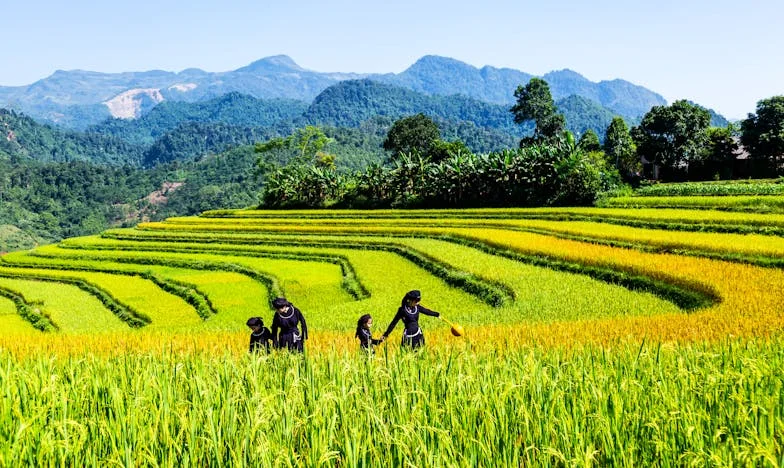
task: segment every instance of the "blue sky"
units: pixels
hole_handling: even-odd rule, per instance
[[[552,70],[570,68],[593,80],[623,78],[661,93],[668,101],[687,97],[732,118],[744,117],[760,99],[784,93],[784,2],[771,0],[742,2],[719,0],[638,2],[609,0],[546,2],[486,0],[482,2],[403,0],[382,2],[341,0],[285,2],[243,1],[148,1],[6,1],[0,9],[0,34],[3,38],[0,86],[31,84],[58,69],[80,69],[109,72],[157,69],[176,71],[192,67],[213,71],[233,70],[268,55],[288,54],[303,67],[319,71],[400,72],[424,54],[449,56],[477,66],[509,67],[540,75]]]

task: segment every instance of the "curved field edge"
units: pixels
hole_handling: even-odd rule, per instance
[[[179,297],[192,306],[202,319],[206,319],[217,313],[214,305],[206,294],[195,285],[173,279],[147,271],[126,271],[114,268],[107,268],[96,266],[91,267],[85,266],[72,265],[65,263],[60,263],[55,265],[38,262],[30,261],[38,257],[50,258],[42,254],[34,252],[20,254],[12,254],[2,259],[0,265],[15,268],[39,269],[63,271],[97,272],[123,276],[135,276],[150,281],[164,291]],[[29,261],[17,260],[17,257],[25,258]]]
[[[644,251],[666,251],[679,250],[714,256],[725,254],[736,258],[743,257],[748,261],[768,265],[784,259],[784,240],[776,236],[747,233],[741,234],[728,233],[688,232],[615,225],[593,221],[512,220],[496,220],[490,221],[479,219],[461,220],[445,219],[438,222],[440,228],[489,228],[523,232],[530,232],[611,245],[632,246]],[[166,221],[164,225],[172,224],[171,231],[176,230],[183,226],[209,227],[214,226],[221,229],[231,226],[238,230],[245,228],[256,229],[265,226],[278,230],[297,225],[302,229],[310,229],[315,226],[337,228],[354,228],[360,226],[379,232],[387,230],[406,228],[413,230],[430,227],[434,224],[431,220],[419,219],[392,220],[388,219],[315,219],[303,220],[281,219],[195,218],[180,218],[175,221]],[[150,224],[151,229],[161,224]]]
[[[57,331],[58,327],[51,320],[51,318],[37,308],[35,303],[26,299],[23,294],[11,288],[0,285],[0,296],[10,300],[14,305],[15,310],[18,315],[36,329],[43,332]]]
[[[721,300],[715,290],[703,284],[669,282],[652,278],[647,275],[598,266],[566,261],[557,257],[527,254],[487,241],[478,240],[469,236],[463,236],[411,231],[404,233],[397,233],[381,230],[362,229],[366,233],[380,236],[404,238],[409,237],[442,240],[466,246],[491,254],[528,264],[565,272],[584,275],[597,280],[623,287],[630,290],[648,292],[673,303],[684,310],[693,310],[709,307]],[[209,237],[190,237],[181,230],[176,234],[162,234],[155,239],[170,242],[187,242],[192,241],[203,242],[242,243],[258,245],[270,244],[275,245],[311,245],[315,247],[323,247],[327,246],[350,249],[381,249],[385,242],[370,242],[355,238],[348,241],[286,240],[284,235],[280,238],[265,240],[248,236],[243,239],[237,239],[229,236],[211,233]],[[135,240],[139,241],[150,240],[145,235],[137,236],[112,231],[104,234],[107,238]],[[313,234],[313,231],[285,231],[289,235],[304,234]],[[196,229],[187,232],[192,234],[209,232],[208,229]],[[327,230],[323,232],[337,236],[341,231]],[[356,235],[356,231],[345,234]],[[394,247],[395,243],[386,242]]]
[[[5,278],[29,280],[68,284],[76,287],[98,299],[103,305],[117,317],[131,327],[138,328],[146,325],[151,322],[149,316],[118,300],[110,293],[107,290],[78,277],[71,277],[60,275],[50,275],[38,272],[29,272],[19,268],[17,271],[12,267],[7,269],[0,269],[0,278]],[[0,267],[9,267],[9,265],[4,264],[0,264]]]
[[[745,228],[749,229],[766,228],[774,229],[784,227],[784,214],[740,213],[711,210],[702,210],[671,208],[642,208],[636,209],[614,208],[512,208],[508,209],[462,209],[396,210],[284,210],[277,211],[237,210],[206,211],[197,217],[181,217],[167,218],[168,222],[176,222],[181,219],[217,219],[224,218],[247,219],[377,219],[427,219],[435,221],[446,219],[481,220],[510,220],[541,219],[587,221],[614,223],[639,223],[641,228],[649,225],[669,226],[673,229],[728,229]]]
[[[396,254],[437,277],[452,286],[473,295],[489,305],[499,307],[514,300],[514,292],[504,284],[454,268],[447,262],[441,261],[428,254],[404,245],[347,243],[339,245],[328,243],[323,244],[291,242],[282,240],[278,242],[270,242],[266,245],[301,247],[322,247],[377,250]],[[306,254],[282,253],[278,251],[257,249],[244,251],[239,243],[232,247],[222,246],[207,247],[213,242],[204,242],[205,246],[177,247],[175,242],[172,246],[118,245],[80,244],[78,240],[61,243],[63,249],[104,250],[154,252],[224,254],[234,256],[282,258],[321,258],[320,254]],[[344,276],[344,284],[357,300],[368,298],[370,294],[348,259],[340,255]],[[335,257],[334,255],[324,255],[325,259]]]

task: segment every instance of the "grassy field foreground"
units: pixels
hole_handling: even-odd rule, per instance
[[[238,347],[224,349],[172,349],[161,343],[158,351],[134,352],[120,347],[90,354],[62,355],[11,353],[9,345],[0,355],[0,466],[40,465],[161,466],[321,466],[777,466],[784,463],[784,348],[781,335],[763,339],[730,340],[709,344],[558,348],[504,347],[474,350],[463,340],[414,354],[398,352],[397,346],[380,349],[376,356],[324,349],[303,358],[290,355],[248,356]]]

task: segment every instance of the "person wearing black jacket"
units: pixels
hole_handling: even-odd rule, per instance
[[[380,344],[384,339],[373,339],[370,329],[373,322],[370,314],[364,314],[358,321],[355,337],[359,339],[361,349],[373,353],[373,346]]]
[[[270,343],[272,340],[272,334],[270,330],[264,326],[263,320],[259,317],[253,317],[247,320],[247,325],[252,331],[250,338],[249,352],[255,352],[264,351],[269,353],[270,349]]]
[[[275,312],[272,323],[272,330],[273,344],[279,349],[287,349],[292,351],[303,352],[304,350],[303,342],[308,339],[308,333],[305,319],[300,310],[284,298],[277,298],[271,303],[276,312]]]
[[[382,336],[382,340],[386,339],[392,332],[399,321],[403,320],[404,328],[402,342],[402,346],[416,349],[424,345],[425,341],[422,331],[418,323],[420,314],[436,317],[440,317],[440,313],[428,309],[420,305],[421,295],[420,291],[416,290],[412,290],[405,295],[402,301],[401,305],[392,321]]]

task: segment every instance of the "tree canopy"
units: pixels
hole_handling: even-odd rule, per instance
[[[763,161],[771,167],[774,171],[781,172],[784,161],[784,96],[776,96],[758,101],[756,108],[756,113],[748,115],[747,119],[741,123],[741,142],[752,158]]]
[[[399,119],[394,123],[388,132],[383,144],[384,149],[392,152],[394,158],[401,153],[408,153],[417,152],[423,155],[429,153],[434,142],[440,138],[440,130],[437,124],[433,120],[421,113],[412,116]]]
[[[642,168],[635,144],[631,136],[628,128],[624,120],[619,117],[614,117],[606,131],[603,149],[607,158],[624,178],[628,180],[640,172]]]
[[[540,140],[554,137],[564,130],[566,124],[564,116],[558,113],[547,82],[539,78],[532,78],[525,87],[519,85],[514,94],[517,103],[510,110],[514,116],[515,123],[522,124],[532,120],[535,122],[534,140]]]
[[[660,167],[665,173],[671,174],[688,172],[688,164],[699,159],[706,140],[706,131],[710,123],[710,115],[708,111],[700,106],[694,105],[685,100],[679,100],[668,106],[655,106],[644,116],[639,126],[632,129],[632,136],[637,146],[638,154],[643,157],[649,162]]]

